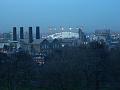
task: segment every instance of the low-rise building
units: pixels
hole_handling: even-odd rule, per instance
[[[108,42],[106,41],[110,40],[110,30],[108,29],[105,29],[101,30],[96,30],[94,35],[95,35],[96,38],[94,38],[98,41],[103,40],[104,42]]]

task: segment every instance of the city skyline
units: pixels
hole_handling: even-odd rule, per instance
[[[32,26],[32,27],[36,26],[40,26],[42,32],[44,32],[48,31],[48,27],[51,26],[60,27],[58,26],[68,27],[70,26],[75,27],[82,26],[83,24],[85,31],[91,32],[97,29],[109,28],[114,31],[119,31],[120,29],[119,22],[120,24],[120,17],[119,19],[120,12],[119,7],[120,9],[120,4],[119,6],[120,1],[118,0],[99,0],[101,1],[95,0],[90,0],[92,1],[84,0],[58,0],[50,0],[52,1],[46,0],[42,1],[38,0],[29,0],[31,1],[25,0],[9,0],[11,1],[5,0],[1,0],[0,3],[0,26],[0,31],[3,32],[11,31],[13,26],[19,27],[23,26],[27,27]]]

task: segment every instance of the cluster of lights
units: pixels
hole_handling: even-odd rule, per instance
[[[78,29],[78,27],[74,28],[70,27],[68,28],[70,31],[74,29],[78,30],[79,29],[83,29],[83,26],[79,27]],[[57,28],[51,26],[50,28],[49,26],[49,31],[55,30],[56,32]],[[64,27],[60,27],[60,30],[63,31],[66,29]]]

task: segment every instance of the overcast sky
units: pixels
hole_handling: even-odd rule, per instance
[[[62,26],[68,27],[70,26],[75,27],[80,26],[82,25],[86,31],[94,31],[95,29],[108,28],[113,29],[111,30],[119,31],[120,29],[120,0],[0,0],[0,31],[10,31],[13,26],[18,26],[16,27],[23,26],[27,27],[30,26],[41,26],[42,31],[47,31],[48,26],[53,26],[57,27]]]

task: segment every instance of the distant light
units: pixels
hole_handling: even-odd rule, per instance
[[[61,30],[63,31],[64,29],[62,26]]]
[[[88,39],[90,36],[87,36]]]
[[[63,47],[66,45],[62,44],[62,48]]]
[[[53,28],[48,29],[51,31],[52,29]]]
[[[57,30],[55,27],[54,30]]]
[[[80,28],[76,27],[77,30]]]
[[[71,31],[72,29],[70,26],[69,30]]]

